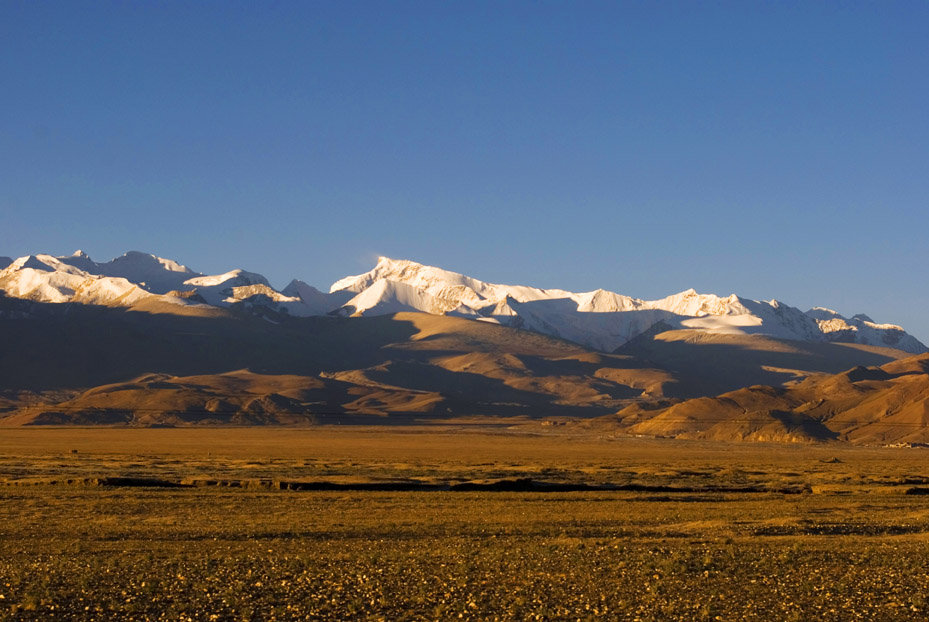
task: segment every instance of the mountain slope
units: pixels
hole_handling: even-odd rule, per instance
[[[929,355],[924,354],[875,367],[855,367],[834,375],[814,375],[788,387],[751,386],[712,397],[704,397],[672,404],[652,402],[632,405],[598,421],[595,425],[621,429],[624,433],[694,439],[727,440],[785,441],[803,442],[837,440],[859,444],[878,445],[929,442]]]
[[[650,366],[665,370],[680,380],[675,397],[687,397],[717,394],[756,384],[779,386],[816,374],[837,373],[854,366],[871,366],[880,365],[908,356],[905,351],[858,344],[783,339],[760,334],[751,335],[707,332],[696,330],[676,330],[666,325],[658,324],[651,332],[641,335],[618,349],[617,353],[643,361]]]

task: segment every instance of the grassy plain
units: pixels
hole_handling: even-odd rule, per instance
[[[491,620],[922,620],[929,616],[929,498],[918,493],[929,486],[929,454],[923,449],[873,449],[834,445],[732,444],[579,436],[555,429],[516,433],[485,427],[456,429],[327,427],[300,429],[0,429],[0,619],[25,620],[341,620],[470,619]],[[519,479],[558,483],[637,486],[641,489],[534,492],[417,490],[415,486]],[[281,482],[410,484],[409,490],[279,490]],[[106,476],[181,484],[185,487],[106,486]]]

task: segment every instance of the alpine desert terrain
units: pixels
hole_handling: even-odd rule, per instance
[[[846,318],[820,307],[804,312],[778,302],[697,294],[693,289],[652,302],[600,290],[586,293],[493,284],[416,262],[381,258],[370,272],[336,281],[326,294],[296,279],[278,292],[263,275],[238,269],[218,275],[201,274],[176,261],[134,251],[100,264],[81,251],[69,256],[34,255],[11,260],[0,272],[0,322],[6,342],[0,354],[0,425],[118,425],[139,426],[292,425],[488,421],[511,425],[600,418],[626,433],[754,440],[842,440],[883,443],[921,439],[921,432],[877,434],[825,426],[819,412],[782,417],[783,404],[775,404],[737,430],[730,430],[731,408],[701,416],[717,428],[663,425],[702,403],[712,409],[729,402],[711,401],[715,396],[760,384],[787,390],[807,378],[804,404],[814,399],[820,377],[861,366],[874,368],[927,350],[900,327],[876,323],[862,315]],[[698,397],[710,401],[677,403]]]

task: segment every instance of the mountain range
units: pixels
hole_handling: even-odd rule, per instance
[[[733,295],[724,297],[687,290],[659,300],[648,301],[599,289],[584,293],[487,283],[464,275],[409,261],[381,257],[370,272],[337,280],[326,293],[296,279],[278,292],[263,275],[236,269],[217,275],[203,275],[173,260],[133,251],[104,264],[96,262],[79,250],[71,256],[31,255],[8,261],[0,273],[0,290],[8,296],[52,303],[76,302],[87,304],[128,307],[160,303],[177,306],[204,305],[253,309],[301,317],[319,315],[366,316],[413,312],[455,316],[528,330],[568,340],[598,351],[613,352],[636,337],[659,327],[692,330],[708,334],[759,335],[802,341],[852,343],[893,348],[916,354],[929,351],[926,346],[898,326],[876,323],[863,313],[849,318],[819,306],[805,312],[775,300],[757,301]]]
[[[172,260],[135,252],[101,264],[78,252],[70,256],[34,255],[7,261],[0,273],[0,425],[214,425],[477,422],[531,426],[544,422],[607,433],[738,440],[839,441],[881,444],[929,440],[923,386],[929,387],[924,345],[897,326],[877,324],[864,316],[845,318],[825,309],[799,310],[780,303],[684,292],[654,302],[598,290],[585,293],[492,284],[418,263],[381,258],[371,272],[338,280],[326,293],[297,280],[278,291],[260,274],[238,270],[206,276]]]

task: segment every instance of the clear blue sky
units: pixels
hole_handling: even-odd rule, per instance
[[[430,263],[492,281],[582,290],[600,287],[648,299],[686,289],[780,300],[805,309],[816,304],[901,324],[929,344],[929,253],[926,236],[929,214],[929,3],[923,2],[187,2],[2,2],[0,9],[0,256],[84,249],[100,261],[132,249],[158,253],[212,274],[238,266],[265,274],[280,288],[295,276],[325,289],[335,278],[369,269],[378,253]]]

